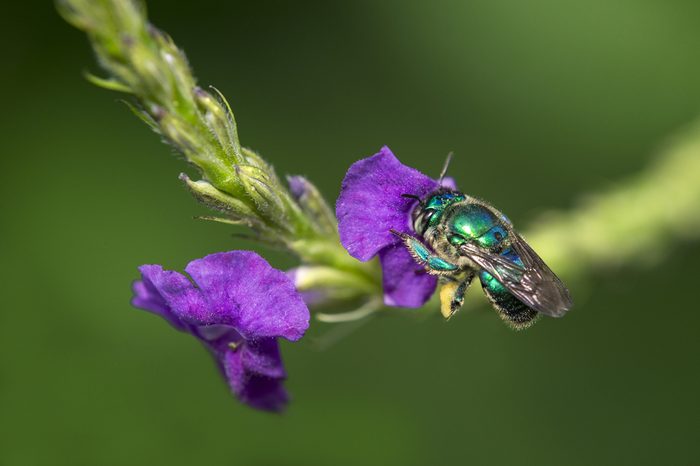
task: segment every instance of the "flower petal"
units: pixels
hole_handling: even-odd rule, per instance
[[[284,272],[272,268],[262,257],[251,251],[233,251],[213,254],[189,263],[186,270],[199,287],[208,302],[207,313],[197,312],[180,317],[198,325],[210,325],[215,324],[232,325],[247,341],[267,337],[283,337],[289,340],[297,340],[302,337],[309,324],[309,312],[307,307],[291,281]]]
[[[457,186],[456,181],[453,177],[447,176],[445,176],[442,180],[440,184],[441,187],[456,191],[458,190]]]
[[[221,354],[230,349],[230,344],[240,344],[243,340],[242,336],[232,327],[227,325],[213,324],[214,325],[194,326],[193,324],[191,333],[195,336],[216,355]]]
[[[258,340],[246,342],[240,349],[242,361],[247,371],[268,377],[284,379],[286,376],[280,353],[278,340],[271,338],[264,338]]]
[[[368,261],[383,248],[397,241],[389,230],[393,229],[404,232],[410,232],[410,211],[416,201],[402,197],[402,194],[410,194],[422,197],[438,187],[437,182],[418,171],[401,163],[385,145],[377,154],[354,163],[349,169],[342,184],[341,192],[336,204],[336,212],[341,242],[352,256],[362,261]]]
[[[415,261],[403,244],[395,244],[382,249],[379,254],[383,275],[384,300],[386,305],[403,307],[416,308],[422,306],[434,292],[437,285],[437,278],[429,274],[419,265]]]
[[[283,377],[269,376],[258,371],[261,366],[257,365],[258,361],[255,356],[251,359],[245,346],[236,351],[230,350],[225,353],[221,362],[226,377],[230,387],[239,400],[255,408],[270,411],[281,411],[287,404],[289,397],[283,385]],[[276,356],[281,368],[278,349],[276,349]],[[268,362],[276,357],[268,354]],[[277,341],[271,340],[276,348]]]
[[[201,313],[206,309],[206,304],[199,290],[183,275],[173,271],[166,271],[159,265],[144,265],[138,268],[142,275],[142,280],[135,282],[133,286],[134,296],[132,304],[137,307],[159,314],[167,320],[176,328],[180,330],[186,330],[186,325],[179,317],[184,314]]]
[[[160,316],[170,323],[173,327],[179,330],[184,330],[185,328],[182,322],[171,312],[169,307],[162,297],[148,279],[134,281],[132,285],[133,296],[131,302],[134,307],[142,309],[151,312]]]

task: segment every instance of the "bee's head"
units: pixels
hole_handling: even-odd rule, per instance
[[[450,205],[456,202],[464,200],[465,196],[461,193],[456,191],[442,189],[428,195],[425,200],[413,195],[404,195],[404,197],[412,198],[418,200],[418,204],[414,209],[412,213],[412,222],[414,231],[420,235],[424,235],[429,227],[436,225],[439,221],[445,209]]]

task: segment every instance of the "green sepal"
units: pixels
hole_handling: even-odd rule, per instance
[[[253,201],[265,218],[273,220],[275,224],[284,224],[285,218],[285,206],[278,192],[279,190],[274,180],[270,180],[266,172],[261,168],[251,165],[236,165],[235,170],[239,181],[243,186],[248,195]]]
[[[160,134],[160,130],[157,123],[152,116],[132,103],[125,100],[121,101],[128,107],[131,112],[147,125],[155,132]]]
[[[179,177],[185,184],[198,201],[210,208],[231,215],[233,220],[243,220],[251,223],[258,223],[255,219],[255,213],[250,207],[240,200],[220,191],[211,184],[204,180],[192,181],[187,175],[183,173]]]
[[[120,82],[113,79],[99,77],[89,72],[84,72],[85,79],[95,86],[114,91],[132,94],[133,93],[132,89],[128,86]]]

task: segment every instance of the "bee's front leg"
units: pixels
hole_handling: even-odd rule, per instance
[[[425,267],[427,272],[434,275],[439,275],[452,274],[460,268],[458,266],[447,261],[434,254],[430,249],[417,238],[405,233],[402,233],[395,230],[391,230],[392,233],[400,238],[408,250],[411,255],[417,263]]]
[[[465,272],[460,272],[460,267],[447,261],[436,255],[423,243],[419,239],[408,234],[391,230],[391,232],[400,238],[416,262],[424,267],[428,273],[441,276],[441,288],[440,292],[441,306],[441,313],[447,320],[462,307],[464,301],[464,297],[475,275],[473,271],[469,270]]]

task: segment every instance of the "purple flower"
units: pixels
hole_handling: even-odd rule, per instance
[[[133,284],[134,296],[132,302],[133,306],[158,314],[178,330],[192,334],[209,350],[234,394],[244,403],[262,410],[279,411],[287,404],[288,396],[283,384],[286,374],[281,360],[277,338],[281,337],[293,341],[301,339],[309,324],[309,311],[286,274],[273,268],[256,253],[248,251],[233,251],[214,254],[190,262],[185,270],[191,279],[177,272],[164,270],[160,265],[143,265],[139,269],[143,278]]]
[[[408,166],[401,164],[388,147],[384,146],[379,153],[355,163],[350,167],[342,183],[341,192],[336,205],[336,212],[341,243],[352,256],[362,261],[368,261],[378,253],[383,273],[384,302],[389,306],[420,307],[430,298],[437,285],[437,278],[427,274],[413,259],[400,241],[390,230],[414,234],[411,222],[411,213],[418,201],[401,196],[407,193],[421,198],[441,187],[437,181]],[[454,180],[446,177],[441,185],[454,189]]]

